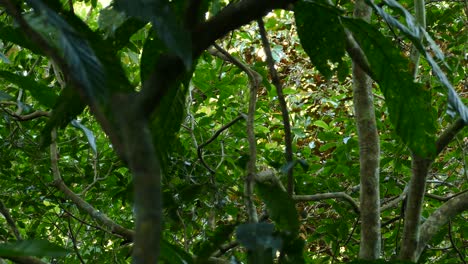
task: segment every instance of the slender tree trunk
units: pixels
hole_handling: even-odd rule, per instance
[[[376,125],[374,105],[372,90],[372,83],[370,77],[357,65],[353,63],[354,102],[354,106],[359,139],[360,159],[360,181],[361,191],[360,195],[361,213],[361,237],[359,258],[370,260],[379,259],[381,248],[380,217],[379,175],[379,168],[380,152],[378,131]],[[372,13],[370,7],[366,5],[363,0],[358,0],[355,5],[354,16],[369,21]]]
[[[417,251],[420,241],[420,233],[422,208],[426,186],[426,179],[433,159],[430,159],[426,157],[421,157],[412,153],[412,177],[410,183],[406,204],[404,223],[404,227],[401,245],[400,259],[405,260],[415,261],[419,258]],[[416,23],[419,26],[425,28],[425,0],[414,0]],[[415,78],[417,79],[420,55],[415,46],[413,45],[410,56],[412,64],[410,66]]]

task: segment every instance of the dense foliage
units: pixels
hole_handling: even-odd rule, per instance
[[[466,69],[467,18],[462,1],[426,3],[426,30],[415,25],[410,14],[414,6],[411,1],[369,3],[374,11],[370,24],[352,17],[354,3],[350,1],[279,1],[242,0],[164,1],[30,0],[26,1],[0,0],[0,215],[0,263],[72,263],[131,263],[153,263],[153,254],[163,263],[324,263],[358,261],[362,225],[359,202],[361,177],[358,135],[353,98],[352,60],[375,81],[372,88],[380,147],[380,212],[381,250],[379,263],[413,260],[423,263],[461,263],[466,261],[467,237],[468,131],[462,128],[468,123]],[[422,189],[424,196],[417,234],[422,236],[422,253],[411,259],[399,256],[405,220],[406,201],[411,179],[418,174],[418,160],[428,165]],[[417,76],[414,80],[410,51],[413,46],[422,56]]]

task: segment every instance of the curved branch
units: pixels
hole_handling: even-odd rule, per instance
[[[439,231],[441,227],[448,223],[449,220],[464,211],[468,209],[468,192],[464,192],[463,194],[457,196],[450,200],[445,203],[429,216],[426,221],[422,224],[420,233],[420,237],[416,253],[417,259],[419,257],[429,241],[430,241],[435,234]]]
[[[96,209],[76,194],[63,182],[58,165],[58,157],[56,137],[56,133],[55,128],[52,132],[51,139],[50,152],[51,166],[53,173],[53,179],[54,177],[53,185],[64,194],[66,198],[70,199],[76,206],[87,213],[92,217],[97,220],[110,229],[111,233],[116,234],[128,240],[133,241],[134,231],[127,229],[116,223],[106,215]]]
[[[293,195],[293,199],[297,202],[301,202],[318,201],[328,199],[341,199],[346,201],[353,207],[354,211],[358,214],[360,214],[360,209],[358,204],[352,197],[347,194],[343,192],[336,192],[332,193],[326,193],[311,195]]]

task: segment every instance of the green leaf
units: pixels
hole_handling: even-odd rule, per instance
[[[194,250],[194,254],[198,256],[197,261],[207,260],[215,251],[219,249],[222,244],[229,240],[236,226],[235,224],[230,224],[226,225],[221,225],[216,228],[213,234],[208,236],[206,240],[196,246]]]
[[[256,187],[259,195],[265,203],[271,218],[276,224],[279,229],[285,231],[289,232],[293,235],[297,234],[299,230],[299,224],[298,215],[295,206],[295,202],[290,198],[288,194],[281,189],[277,184],[269,184],[265,183],[257,182]]]
[[[20,28],[8,26],[1,24],[0,25],[0,39],[4,40],[4,41],[13,43],[20,46],[28,49],[32,52],[36,54],[43,54],[43,52],[26,36],[25,36],[23,32]]]
[[[337,63],[341,73],[344,61],[342,59],[345,54],[345,34],[344,29],[340,22],[339,17],[341,11],[336,8],[317,1],[313,2],[302,1],[295,4],[294,13],[299,37],[302,45],[305,51],[313,63],[325,78],[330,79],[335,69],[332,70],[330,63]]]
[[[422,43],[423,37],[429,43],[431,50],[442,63],[445,63],[443,53],[435,42],[423,28],[415,25],[414,20],[410,13],[397,2],[393,0],[383,0],[387,5],[399,11],[404,14],[405,20],[408,26],[406,26],[401,23],[395,18],[391,16],[380,7],[371,1],[366,1],[377,13],[385,19],[388,24],[397,28],[410,39],[421,54],[425,57],[432,69],[434,74],[447,89],[448,95],[448,100],[451,107],[457,111],[466,124],[468,124],[468,107],[463,102],[443,71]]]
[[[424,88],[422,84],[414,82],[412,74],[409,69],[410,62],[401,53],[390,40],[385,37],[376,29],[365,21],[348,18],[342,18],[343,23],[352,31],[354,37],[366,55],[369,63],[377,81],[385,97],[385,102],[388,108],[390,120],[394,127],[396,132],[415,154],[425,157],[432,157],[435,153],[435,140],[436,124],[434,116],[436,110],[431,106],[432,100],[430,91]]]
[[[328,125],[328,124],[321,120],[317,120],[313,122],[314,125],[318,127],[322,128],[326,130],[328,130],[331,128]]]
[[[86,105],[82,101],[79,95],[76,90],[69,87],[65,87],[56,101],[57,101],[53,108],[51,116],[47,122],[44,128],[41,133],[41,146],[44,147],[50,145],[51,139],[51,133],[52,129],[57,127],[64,128],[68,123],[74,119],[80,114],[82,113]]]
[[[76,120],[72,120],[71,122],[72,126],[73,126],[82,130],[84,133],[89,143],[91,148],[96,155],[97,153],[97,148],[94,133],[85,126],[80,123],[80,122]]]
[[[63,257],[70,253],[69,251],[61,247],[44,240],[26,240],[22,241],[8,243],[0,243],[0,256],[10,256],[12,257],[23,256],[52,257]]]
[[[167,241],[163,239],[162,241],[161,239],[161,246],[160,251],[161,253],[160,258],[165,262],[163,263],[172,264],[189,264],[193,263],[193,259],[191,255],[181,248],[175,245],[171,244]]]
[[[53,107],[57,99],[57,95],[55,93],[52,88],[40,82],[36,81],[33,77],[27,76],[18,75],[8,71],[0,71],[0,77],[7,81],[15,84],[21,89],[28,90],[31,94],[40,104],[49,108]]]
[[[239,242],[247,249],[252,251],[259,250],[272,249],[277,250],[281,249],[283,243],[281,237],[274,234],[274,225],[269,223],[249,223],[240,225],[236,229],[236,237]]]
[[[108,95],[105,72],[100,60],[96,56],[93,50],[84,36],[79,33],[71,26],[58,14],[47,6],[42,1],[34,0],[26,1],[32,6],[35,12],[34,16],[27,16],[26,18],[31,26],[46,39],[49,41],[49,44],[57,48],[63,55],[73,79],[83,87],[83,91],[89,99],[104,103],[109,99]]]
[[[14,99],[14,97],[9,94],[2,91],[0,91],[0,101],[8,101]]]
[[[147,1],[119,0],[115,0],[115,7],[119,10],[125,11],[130,16],[136,17],[147,22],[151,22],[159,37],[167,47],[180,57],[188,70],[192,67],[191,38],[190,34],[181,24],[168,2],[163,0]]]

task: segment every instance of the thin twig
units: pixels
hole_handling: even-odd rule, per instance
[[[242,115],[238,115],[237,117],[216,131],[215,134],[206,141],[198,146],[197,151],[198,157],[205,168],[206,168],[211,172],[209,173],[215,174],[215,172],[205,161],[203,157],[202,151],[204,147],[211,143],[225,130],[233,125],[238,121],[242,119],[243,117]]]
[[[448,223],[448,231],[449,239],[453,248],[456,252],[460,258],[460,259],[462,262],[462,263],[466,264],[466,262],[463,255],[457,247],[452,235],[452,227],[451,220],[449,220]]]
[[[71,242],[72,240],[73,247],[78,259],[79,259],[80,263],[85,263],[85,262],[82,257],[79,251],[77,244],[76,238],[73,232],[72,226],[71,225],[71,221],[70,217],[67,217],[67,224],[70,236]]]
[[[274,63],[270,46],[264,24],[262,18],[257,20],[259,27],[261,37],[264,50],[272,81],[276,89],[279,103],[282,115],[282,118],[285,136],[285,153],[287,165],[293,162],[292,139],[291,127],[288,109],[283,91],[283,88],[276,69]],[[287,190],[289,195],[292,196],[294,192],[293,165],[287,172]]]

